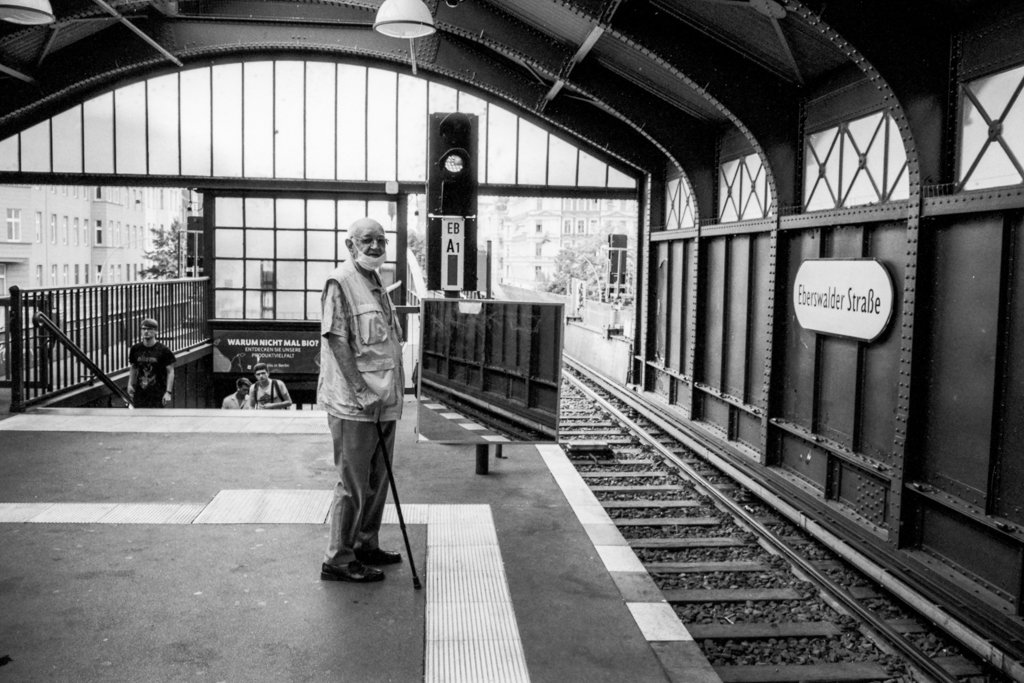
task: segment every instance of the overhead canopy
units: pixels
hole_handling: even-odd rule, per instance
[[[874,1],[712,0],[427,0],[438,31],[414,42],[417,68],[429,77],[445,79],[537,118],[551,129],[575,138],[623,169],[657,174],[684,172],[698,186],[713,184],[716,147],[730,133],[763,157],[780,185],[775,188],[780,205],[797,202],[799,192],[791,186],[803,101],[845,79],[865,77],[877,82],[879,102],[945,92],[951,35],[1006,9],[998,0],[904,0],[888,3]],[[0,21],[0,138],[13,134],[123,80],[184,65],[192,66],[223,58],[278,54],[342,56],[404,69],[411,65],[409,41],[387,37],[371,29],[380,0],[297,1],[191,0],[52,0],[55,23],[29,27]],[[919,161],[925,173],[939,164],[923,149]]]

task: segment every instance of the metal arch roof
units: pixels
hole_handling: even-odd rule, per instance
[[[896,97],[930,87],[945,93],[950,40],[963,26],[1005,6],[997,0],[845,0],[836,3],[823,0],[426,0],[436,20],[438,33],[415,42],[417,66],[423,73],[478,90],[574,137],[620,167],[656,174],[679,167],[706,173],[713,162],[715,139],[731,127],[771,159],[774,150],[794,145],[801,102],[839,72],[859,70],[884,80]],[[27,127],[95,91],[152,71],[216,58],[287,52],[388,62],[399,67],[410,64],[409,42],[377,35],[371,28],[380,0],[51,0],[58,21],[50,25],[28,27],[0,22],[0,138]],[[777,157],[781,164],[791,163],[789,151]]]

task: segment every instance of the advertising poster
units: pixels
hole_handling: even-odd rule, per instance
[[[320,344],[318,331],[214,330],[214,372],[247,375],[251,375],[253,366],[261,362],[267,364],[270,375],[297,374],[318,374]]]

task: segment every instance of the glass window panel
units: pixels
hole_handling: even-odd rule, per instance
[[[376,69],[370,69],[368,73],[367,94],[367,180],[393,180],[397,178],[396,163],[397,159],[396,138],[397,112],[397,75],[393,72]]]
[[[805,199],[805,209],[808,211],[815,211],[835,208],[836,202],[829,191],[827,183],[822,179],[815,178],[808,189],[808,193]]]
[[[887,193],[893,200],[905,198],[897,196],[896,188],[901,185],[906,185],[909,191],[906,174],[906,153],[899,130],[891,116],[887,116],[888,141],[888,164],[886,173]]]
[[[719,176],[719,222],[732,222],[738,219],[737,207],[736,203],[739,186],[738,176],[740,167],[740,160],[736,159],[722,163]]]
[[[187,135],[183,136],[187,141],[181,151],[181,170],[182,174],[205,176],[211,174],[211,101],[210,84],[211,72],[209,68],[200,68],[180,72],[180,124],[183,131],[187,131]]]
[[[517,117],[509,112],[498,107],[491,106],[488,124],[488,138],[489,142],[487,159],[486,182],[491,183],[505,183],[510,184],[515,182],[517,137]]]
[[[886,146],[884,133],[880,132],[874,143],[868,150],[866,158],[866,170],[876,186],[879,192],[884,192],[885,164],[885,154]]]
[[[275,136],[273,62],[247,62],[243,67],[244,83],[243,131],[244,137],[244,176],[249,177],[273,177],[274,145]]]
[[[22,170],[26,172],[51,172],[50,155],[50,121],[46,120],[21,132],[21,162]]]
[[[319,298],[319,293],[322,289],[328,277],[336,267],[333,262],[323,262],[309,261],[307,265],[306,283],[308,289],[316,290]]]
[[[465,113],[476,114],[478,118],[478,145],[477,158],[481,160],[487,159],[488,132],[488,106],[486,101],[465,92],[460,92],[458,99],[458,111]],[[481,163],[477,167],[478,181],[483,183],[486,165]]]
[[[864,169],[860,168],[858,153],[849,136],[845,134],[843,138],[842,171],[842,186],[843,206],[853,206],[878,201],[877,193],[872,197],[871,183]]]
[[[677,178],[667,181],[665,191],[666,195],[665,226],[666,229],[674,229],[678,228],[680,214],[681,194],[680,188],[681,184],[681,180]]]
[[[1003,147],[997,144],[990,144],[982,155],[980,163],[965,186],[968,190],[1007,185],[1020,183],[1022,179]]]
[[[85,155],[84,164],[86,173],[113,173],[113,93],[107,93],[85,102],[83,106],[84,124],[84,147]]]
[[[148,124],[149,174],[171,175],[179,174],[178,74],[171,74],[148,80]],[[187,141],[192,144],[190,134]]]
[[[304,63],[299,61],[277,61],[274,70],[274,108],[272,133],[275,147],[274,168],[274,178],[304,178],[303,144],[304,138]]]
[[[276,224],[278,228],[294,229],[303,229],[305,225],[305,219],[304,215],[305,203],[303,199],[279,198],[276,202],[277,223]]]
[[[221,228],[217,228],[215,232],[215,241],[216,245],[215,254],[219,257],[240,257],[244,256],[243,243],[243,231]]]
[[[836,200],[831,196],[827,179],[819,177],[821,167],[814,159],[809,143],[805,156],[804,185],[804,205],[806,210],[811,211],[833,208],[836,206]]]
[[[518,182],[522,184],[543,185],[546,181],[548,134],[544,130],[524,119],[520,118],[519,125],[518,170]]]
[[[82,173],[82,111],[81,106],[76,106],[52,118],[52,131],[54,144],[53,157],[53,172]]]
[[[320,320],[322,316],[320,305],[320,301],[321,293],[318,291],[312,291],[307,293],[306,298],[306,319],[313,320]]]
[[[307,227],[310,229],[320,229],[333,230],[335,227],[335,200],[319,200],[311,199],[307,201]]]
[[[1004,140],[1019,162],[1024,163],[1024,92],[1015,102],[1006,116],[1003,121],[1002,134]]]
[[[263,230],[247,229],[245,232],[245,256],[248,258],[272,258],[274,255],[274,232],[270,230]]]
[[[835,142],[840,129],[836,127],[809,136],[810,144],[816,158],[819,163],[824,164],[828,164],[830,160],[837,165],[838,161],[832,154],[835,147]]]
[[[967,85],[989,117],[994,120],[1002,118],[1006,106],[1024,74],[1024,65],[1013,69],[975,80]]]
[[[218,226],[231,226],[244,227],[244,222],[242,208],[242,198],[236,197],[215,197],[215,207],[216,221]]]
[[[115,112],[116,166],[116,173],[146,174],[147,153],[145,129],[146,125],[146,100],[145,83],[141,82],[117,89],[114,93]]]
[[[306,79],[305,112],[307,123],[305,131],[305,142],[306,162],[305,177],[312,179],[335,179],[336,123],[335,125],[336,68],[334,64],[318,62],[306,62]]]
[[[216,273],[215,286],[218,288],[243,288],[243,261],[237,260],[217,259],[216,264]]]
[[[245,199],[245,222],[246,227],[262,227],[269,228],[274,226],[274,206],[273,199],[268,197],[250,197]]]
[[[346,261],[350,258],[350,253],[345,241],[347,237],[347,231],[340,231],[336,233],[337,253],[337,261],[338,263]]]
[[[333,265],[335,249],[336,236],[334,232],[322,231],[310,231],[306,233],[307,244],[305,249],[309,259],[322,259],[328,261]]]
[[[855,176],[846,196],[843,205],[847,207],[875,203],[879,202],[879,196],[874,187],[868,174],[861,169]]]
[[[397,261],[397,237],[396,233],[390,233],[385,233],[388,240],[385,251],[386,260],[392,262]]]
[[[848,131],[849,135],[855,143],[857,148],[863,153],[867,152],[880,128],[882,121],[883,114],[880,112],[848,122]]]
[[[304,308],[306,296],[305,292],[278,292],[276,298],[276,319],[304,320],[306,317]]]
[[[762,163],[758,155],[753,154],[746,157],[743,161],[743,167],[745,176],[742,186],[743,193],[742,202],[744,209],[742,216],[743,221],[766,217],[768,208],[767,183]]]
[[[254,289],[258,290],[263,289],[272,290],[276,287],[275,278],[274,260],[247,260],[245,264],[245,284],[247,289]]]
[[[550,152],[548,172],[549,176],[548,182],[552,185],[576,186],[577,160],[577,148],[565,141],[555,136],[550,136]]]
[[[218,290],[215,294],[215,317],[219,319],[239,319],[243,317],[243,293],[240,291],[230,291]]]
[[[608,187],[613,188],[636,188],[636,181],[632,178],[624,173],[610,166],[608,168]]]
[[[398,81],[398,141],[397,145],[398,155],[398,180],[406,182],[414,181],[423,182],[425,178],[425,162],[427,131],[427,85],[425,81],[400,74]]]
[[[276,256],[279,258],[304,258],[304,233],[296,231],[279,231],[276,238],[277,244],[277,249]]]
[[[905,162],[899,173],[896,177],[895,185],[889,191],[889,200],[896,202],[901,200],[910,198],[910,181],[907,177],[907,166]]]
[[[696,226],[697,219],[693,196],[689,191],[689,186],[685,183],[686,192],[682,218],[680,222],[680,227],[685,228],[691,228]],[[632,208],[635,210],[635,206]]]
[[[15,135],[0,142],[0,170],[7,171],[19,171],[19,151],[18,136]]]
[[[306,290],[304,261],[277,261],[277,267],[276,288],[279,290]]]
[[[360,66],[338,65],[337,88],[338,115],[337,128],[337,153],[338,179],[365,180],[366,176],[366,68]]]
[[[354,221],[367,215],[366,206],[366,202],[361,200],[341,200],[337,202],[337,224],[339,232],[343,235]],[[347,255],[347,249],[343,248],[339,253]]]
[[[274,293],[271,291],[247,291],[245,298],[245,317],[248,319],[271,319],[275,317],[274,312]]]
[[[366,215],[378,221],[386,231],[391,231],[395,230],[395,224],[394,217],[397,212],[397,206],[394,202],[386,201],[370,201],[366,203]]]
[[[965,97],[963,102],[962,128],[959,178],[962,182],[966,174],[974,164],[988,138],[988,126],[982,114],[977,108],[972,100]]]
[[[443,113],[457,111],[458,98],[458,94],[455,89],[445,85],[430,81],[428,91],[428,103],[429,113]]]
[[[607,165],[582,150],[580,150],[579,171],[579,186],[606,187],[606,173]]]
[[[213,100],[212,111],[213,175],[237,177],[242,174],[242,64],[226,64],[212,67],[211,75]]]

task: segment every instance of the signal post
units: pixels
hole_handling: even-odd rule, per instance
[[[430,114],[428,124],[427,177],[427,290],[443,291],[446,298],[458,298],[463,291],[477,292],[477,217],[478,173],[476,164],[478,144],[477,116],[458,112]],[[488,474],[488,444],[476,445],[476,474]]]

